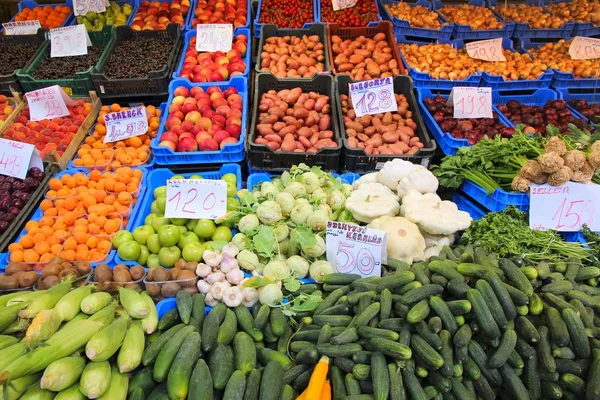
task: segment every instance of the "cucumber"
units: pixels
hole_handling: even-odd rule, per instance
[[[481,376],[481,371],[480,369],[475,362],[471,358],[467,356],[467,357],[463,362],[462,364],[463,368],[463,373],[466,373],[472,380],[476,380],[480,378]]]
[[[597,300],[597,297],[593,297],[582,292],[578,290],[572,290],[567,293],[567,296],[571,299],[575,299],[580,301],[587,307],[596,308],[597,310],[600,305],[600,301]]]
[[[254,368],[246,378],[246,383],[243,400],[258,400],[259,396],[260,387],[261,379],[262,375],[261,370],[255,369]]]
[[[353,343],[349,344],[338,345],[326,344],[318,344],[317,349],[320,354],[330,357],[351,357],[354,353],[362,350],[362,346],[357,343]],[[384,340],[383,338],[378,340]],[[375,340],[374,338],[370,340]]]
[[[353,374],[349,373],[345,376],[344,380],[345,382],[345,388],[348,396],[345,397],[346,400],[350,396],[360,395],[361,394],[361,390],[359,382],[354,376]]]
[[[192,332],[196,332],[194,326],[186,326],[179,331],[167,342],[158,355],[154,364],[153,377],[156,382],[164,382],[167,378],[170,369],[177,355],[180,348],[184,342]]]
[[[481,279],[476,282],[476,288],[481,294],[491,313],[494,320],[499,328],[504,329],[506,328],[508,322],[507,318],[504,313],[503,309],[492,288],[488,282]]]
[[[222,400],[239,400],[243,398],[245,390],[246,384],[246,377],[244,373],[239,370],[235,370],[229,379],[226,385],[223,396]]]
[[[542,301],[540,297],[535,293],[530,297],[529,312],[529,314],[534,315],[539,315],[543,312],[544,306]]]
[[[407,360],[411,358],[412,354],[411,348],[403,344],[386,339],[376,337],[369,340],[369,345],[373,347],[373,349],[386,355],[393,358],[400,360]]]
[[[485,377],[481,376],[478,380],[473,381],[473,385],[475,386],[475,389],[480,398],[485,399],[492,399],[496,398],[496,393],[492,389],[489,383]]]
[[[568,345],[570,340],[569,332],[565,323],[562,318],[561,313],[556,309],[552,307],[547,307],[546,312],[546,323],[550,332],[550,335],[555,346],[560,347],[564,347]]]
[[[529,400],[530,398],[527,390],[524,385],[522,381],[517,375],[514,370],[508,364],[504,364],[498,369],[503,379],[503,387],[509,391],[513,395],[516,400]]]
[[[294,353],[297,353],[307,348],[316,348],[316,344],[308,341],[292,341],[289,346],[290,351]]]
[[[287,353],[288,344],[294,332],[293,331],[292,326],[288,325],[284,334],[279,337],[277,344],[277,351],[281,352],[282,353]]]
[[[203,399],[208,400],[213,400],[213,383],[210,370],[204,359],[200,358],[197,362],[191,376],[189,389],[188,400],[199,400]]]
[[[225,318],[228,307],[222,303],[218,303],[205,317],[202,329],[202,350],[205,352],[209,352],[216,348],[218,332],[220,326]]]
[[[293,386],[296,390],[298,392],[303,392],[306,388],[307,387],[311,377],[311,375],[314,369],[312,368],[303,373],[294,381]]]
[[[165,382],[156,387],[148,397],[148,400],[168,400],[169,398],[168,394],[167,383]]]
[[[467,323],[459,328],[453,338],[453,342],[456,347],[463,347],[467,346],[470,341],[472,336],[472,332],[470,327]]]
[[[582,365],[573,360],[557,359],[556,362],[557,368],[557,372],[560,374],[570,373],[574,374],[578,376],[584,376],[584,369]]]
[[[452,376],[454,368],[453,361],[454,357],[453,356],[452,337],[450,333],[446,330],[442,330],[439,332],[439,336],[442,342],[442,348],[440,352],[444,361],[444,365],[440,368],[440,372],[444,377],[448,377]]]
[[[600,357],[595,350],[594,358],[590,366],[587,378],[586,392],[585,396],[585,400],[589,400],[596,399],[600,398]]]
[[[555,400],[562,399],[563,397],[563,391],[561,387],[557,384],[553,382],[543,382],[542,387],[542,398],[545,399],[550,399]]]
[[[471,288],[464,282],[464,278],[462,276],[459,278],[450,280],[447,285],[446,289],[454,298],[459,299],[465,299],[467,292]]]
[[[369,365],[361,364],[355,364],[352,370],[352,373],[355,378],[360,381],[365,380],[369,378],[371,374],[371,368]]]
[[[294,400],[295,396],[294,389],[289,385],[284,385],[283,389],[282,394],[281,400]]]
[[[460,379],[455,377],[451,378],[452,386],[452,393],[457,400],[476,400],[474,396],[472,396],[471,392],[465,387]]]
[[[457,271],[466,277],[481,278],[488,272],[495,272],[497,269],[473,263],[460,263],[457,267]]]
[[[337,326],[347,327],[353,319],[354,318],[348,315],[332,315],[320,314],[313,316],[313,321],[315,324],[320,326],[329,325],[332,327]]]
[[[452,312],[446,303],[442,298],[437,296],[434,296],[429,299],[429,304],[435,313],[439,316],[442,321],[444,327],[453,335],[455,334],[458,329],[454,316]]]
[[[431,284],[430,277],[428,274],[428,270],[425,264],[423,263],[416,263],[411,266],[411,269],[415,276],[416,281],[423,285]]]
[[[177,292],[176,299],[176,304],[177,308],[181,321],[185,324],[189,324],[191,316],[193,304],[192,297],[188,292],[184,291],[179,291],[181,292]]]
[[[403,383],[402,374],[400,368],[396,365],[392,363],[387,365],[388,370],[388,374],[390,382],[390,391],[389,400],[402,400],[407,399],[407,397]]]
[[[496,349],[492,356],[488,360],[488,367],[492,369],[498,368],[506,362],[515,348],[517,339],[517,335],[514,330],[508,329],[502,335],[500,342],[500,344]]]
[[[442,341],[437,334],[433,333],[429,328],[427,324],[423,321],[416,325],[416,330],[419,335],[430,344],[433,348],[437,350],[441,350],[442,346]]]
[[[428,374],[428,380],[434,387],[436,389],[443,393],[449,393],[452,388],[452,384],[449,378],[442,376],[439,372],[435,370],[431,370]]]
[[[591,349],[583,323],[577,313],[577,312],[571,309],[564,309],[562,312],[563,319],[567,326],[571,343],[571,347],[575,353],[579,358],[586,359],[590,357],[591,353]]]
[[[582,379],[574,374],[566,373],[561,376],[560,381],[562,386],[575,394],[580,396],[585,393],[585,388],[586,382]]]
[[[338,316],[345,315],[349,315],[350,313],[350,309],[348,305],[344,303],[342,304],[337,304],[322,311],[321,313],[313,315],[313,320],[317,315],[321,316],[328,315],[334,315]]]
[[[323,277],[322,283],[332,284],[337,285],[348,285],[352,283],[357,280],[362,278],[361,275],[356,274],[338,273],[331,273],[333,274],[328,274]]]
[[[376,400],[388,400],[390,389],[390,379],[385,356],[379,352],[374,352],[371,358],[371,371],[373,386],[374,395]]]
[[[384,289],[392,290],[398,287],[400,287],[415,280],[415,274],[410,271],[400,271],[382,278],[379,282],[376,287],[376,293],[381,293]]]
[[[348,357],[337,357],[333,360],[333,364],[341,370],[347,373],[352,373],[353,369],[356,364],[360,364],[360,362],[355,362],[351,359]]]
[[[381,292],[380,297],[380,317],[382,320],[390,317],[392,310],[392,293],[387,289],[385,289]]]
[[[211,372],[214,388],[219,390],[224,389],[235,368],[235,364],[233,351],[230,346],[218,345],[217,346],[210,356],[208,364]]]
[[[458,264],[452,261],[447,260],[445,261],[440,261],[436,260],[434,261],[430,261],[428,265],[429,270],[433,273],[439,274],[443,276],[450,281],[450,280],[455,279],[459,279],[464,280],[463,275],[458,272],[456,268],[457,268]]]
[[[560,295],[565,294],[573,289],[573,285],[570,281],[566,280],[557,281],[552,283],[550,283],[542,286],[541,291],[544,293],[550,293],[556,295]]]
[[[403,319],[407,319],[406,318],[410,309],[409,307],[397,301],[394,305],[394,313],[396,317],[399,317]]]
[[[537,357],[533,357],[532,359],[528,360],[524,368],[523,375],[523,379],[525,386],[533,399],[541,399],[541,381],[540,377],[538,373],[538,362]]]
[[[278,362],[284,371],[292,367],[292,361],[284,354],[268,348],[259,348],[257,351],[258,359],[262,365],[266,365],[268,363],[272,361]]]
[[[286,317],[283,313],[279,307],[276,307],[271,310],[270,317],[270,323],[274,334],[278,337],[282,335],[285,331],[285,330],[288,325]]]
[[[468,350],[468,354],[478,366],[481,372],[482,376],[486,378],[492,386],[502,386],[502,377],[499,372],[495,369],[489,369],[487,366],[488,358],[485,352],[479,343],[472,339],[467,346]]]
[[[585,281],[589,279],[595,278],[600,276],[600,268],[596,267],[583,267],[578,270],[575,280],[577,282]]]
[[[396,332],[389,330],[379,328],[375,328],[364,326],[357,328],[357,332],[360,337],[367,339],[369,339],[377,337],[386,339],[394,341],[398,341],[400,335]]]
[[[568,347],[561,347],[563,348],[554,347],[552,353],[555,359],[572,360],[573,360],[577,357],[576,356],[572,349]]]
[[[298,364],[283,373],[283,380],[284,384],[292,384],[301,374],[310,369],[311,368],[307,365]]]
[[[444,361],[441,355],[424,339],[419,335],[411,335],[411,349],[417,355],[425,362],[432,367],[436,369],[440,368],[443,365]]]
[[[344,381],[344,377],[341,371],[336,366],[332,366],[330,370],[330,376],[332,391],[332,396],[333,400],[343,400],[347,394]]]
[[[515,321],[515,329],[518,333],[520,338],[521,338],[527,342],[534,344],[539,342],[540,338],[539,332],[537,331],[536,327],[532,324],[530,320],[523,316],[519,316]]]
[[[144,368],[136,374],[134,375],[129,384],[128,391],[131,394],[134,390],[139,389],[143,390],[144,395],[148,395],[153,389],[157,385],[153,378],[153,369],[148,367]]]
[[[467,293],[467,298],[472,305],[474,315],[477,322],[483,333],[488,337],[492,339],[498,338],[500,335],[500,330],[496,322],[492,316],[491,312],[480,291],[476,289],[470,289]]]
[[[411,326],[408,322],[401,318],[388,318],[390,319],[381,320],[378,325],[380,329],[384,329],[391,330],[395,332],[399,332],[404,329],[407,329]]]
[[[164,331],[180,323],[181,322],[177,308],[174,308],[163,315],[158,324],[158,331]]]
[[[237,332],[233,340],[233,346],[235,363],[235,367],[246,375],[248,375],[256,366],[257,359],[256,348],[252,339],[246,332]]]
[[[556,371],[556,363],[552,355],[552,353],[549,338],[549,329],[545,326],[539,326],[538,329],[540,339],[538,345],[537,343],[536,349],[540,366],[548,372],[552,373]]]
[[[322,343],[329,343],[331,339],[332,335],[332,330],[330,325],[326,324],[321,328],[317,342],[317,344]]]
[[[239,305],[233,309],[236,316],[238,322],[238,326],[244,331],[252,337],[255,342],[262,341],[264,337],[262,331],[254,328],[253,323],[253,318],[251,314],[247,308],[243,305]]]
[[[507,291],[509,294],[515,307],[523,306],[527,306],[529,303],[529,297],[525,293],[518,289],[510,285],[503,282],[502,285]]]
[[[436,316],[429,319],[428,324],[429,330],[433,333],[438,333],[442,330],[443,326],[442,321],[439,317],[440,316]],[[452,318],[455,323],[456,321],[453,316]]]
[[[579,313],[579,315],[586,329],[586,334],[587,332],[588,337],[596,337],[598,334],[598,330],[594,323],[594,319],[593,312],[589,313],[581,301],[577,299],[572,299],[569,303],[574,306]]]
[[[192,296],[192,309],[191,318],[194,318],[196,320],[200,327],[202,327],[204,321],[205,315],[205,299],[204,294],[198,293]]]
[[[356,342],[359,338],[355,327],[347,327],[343,332],[338,335],[334,336],[330,339],[330,343],[335,345],[339,345],[344,344]]]
[[[270,313],[271,309],[269,305],[265,304],[263,304],[259,309],[259,310],[253,322],[253,326],[254,328],[259,330],[263,328],[264,326],[269,320]]]
[[[418,288],[412,290],[405,294],[402,298],[402,303],[406,305],[410,306],[422,300],[428,299],[432,296],[440,295],[445,290],[442,286],[434,284],[429,285],[425,285]]]
[[[402,374],[404,386],[407,390],[410,395],[410,400],[428,400],[427,396],[421,385],[418,380],[413,371],[408,370],[410,369],[404,368],[406,369],[402,369]]]
[[[153,365],[160,352],[165,345],[170,342],[174,335],[184,328],[186,326],[183,324],[179,324],[169,329],[161,335],[145,349],[142,358],[142,363],[146,366]]]
[[[275,361],[269,361],[266,365],[263,371],[260,386],[259,400],[281,400],[281,396],[283,391],[283,370],[280,364]]]
[[[142,388],[141,390],[139,387],[132,391],[129,391],[128,394],[127,399],[130,400],[144,400],[146,396]],[[78,386],[74,385],[73,385],[75,393],[78,395],[77,399],[78,397],[79,399],[79,391]],[[64,392],[64,396],[66,396],[67,390],[71,390],[67,388]]]
[[[379,314],[380,308],[380,302],[374,302],[364,309],[361,313],[357,315],[353,322],[354,326],[359,327],[367,325],[369,321]]]
[[[418,302],[414,304],[408,313],[406,319],[409,323],[414,324],[424,320],[428,316],[430,312],[430,308],[429,303],[427,299],[423,299]]]
[[[328,308],[333,306],[337,303],[338,299],[344,295],[344,291],[340,289],[336,289],[327,296],[316,308],[313,313],[315,315],[319,314]],[[348,296],[349,301],[351,296]]]
[[[507,361],[513,368],[518,369],[524,368],[525,364],[525,363],[521,357],[516,350],[513,350]],[[516,348],[516,344],[515,342],[515,346]]]
[[[229,309],[227,309],[225,317],[221,325],[218,330],[217,337],[217,343],[220,344],[227,345],[231,343],[236,334],[237,326],[237,320],[234,312]]]
[[[295,359],[296,363],[300,364],[309,365],[314,365],[318,362],[319,358],[319,354],[317,350],[315,349],[305,349],[298,353],[295,357]]]
[[[167,384],[169,397],[173,399],[185,399],[188,393],[190,379],[194,366],[199,358],[201,353],[200,345],[201,341],[200,333],[196,332],[192,332],[187,336],[179,349],[170,369],[168,372]]]

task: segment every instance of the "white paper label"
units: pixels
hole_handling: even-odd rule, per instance
[[[578,232],[585,223],[593,231],[600,231],[600,184],[588,184],[569,182],[561,186],[556,187],[548,184],[541,185],[531,184],[530,191],[530,207],[529,216],[531,230],[554,230],[566,232]],[[595,214],[597,209],[599,214]]]
[[[502,42],[502,38],[497,38],[495,39],[484,40],[467,43],[465,46],[467,52],[470,57],[476,59],[480,59],[486,61],[507,61],[503,53]]]
[[[454,106],[453,118],[493,118],[492,107],[492,90],[488,87],[454,87],[451,92],[446,104]]]
[[[231,24],[198,24],[197,28],[196,51],[201,52],[212,52],[219,51],[226,52],[232,49],[233,33],[233,28]]]
[[[600,39],[576,36],[571,43],[569,50],[569,54],[573,60],[589,59],[596,59],[600,58]]]
[[[148,125],[146,111],[144,106],[107,114],[103,117],[105,118],[106,132],[104,143],[108,143],[126,139],[131,137],[143,135],[148,131]]]
[[[91,12],[101,13],[105,12],[108,5],[106,0],[73,0],[74,14],[75,16],[84,15],[88,12],[93,11]]]
[[[170,218],[209,219],[215,219],[225,215],[227,204],[227,183],[222,180],[179,179],[178,179],[171,179],[167,181],[167,200],[165,210],[165,217]]]
[[[87,47],[92,44],[89,41],[89,36],[84,25],[81,24],[77,25],[53,29],[50,30],[51,52],[51,57],[63,57],[72,56],[87,55],[88,51]]]
[[[25,95],[27,99],[30,110],[30,121],[37,121],[56,118],[71,115],[66,105],[73,104],[72,99],[57,85],[42,89],[26,93]]]
[[[39,20],[33,20],[31,21],[20,21],[4,23],[2,24],[5,31],[3,32],[7,35],[17,35],[36,34],[41,27]]]
[[[0,138],[0,174],[10,176],[21,179],[25,178],[29,169],[33,167],[37,167],[43,171],[44,169],[41,158],[35,146],[31,144],[8,140]]]
[[[369,114],[371,115],[380,113],[391,112],[397,112],[398,107],[395,99],[394,92],[393,81],[391,77],[381,78],[359,82],[349,84],[349,89],[350,95],[356,116],[359,117]]]
[[[334,11],[343,10],[341,9],[351,8],[355,6],[357,2],[357,0],[332,0],[332,6]]]
[[[376,230],[361,226],[339,222],[332,221],[328,221],[326,231],[326,253],[327,259],[335,268],[337,272],[358,274],[364,277],[375,276],[381,276],[381,264],[387,262],[386,232]]]

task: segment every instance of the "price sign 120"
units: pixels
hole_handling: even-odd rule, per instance
[[[209,219],[215,219],[225,215],[227,203],[227,182],[220,180],[178,179],[169,179],[167,182],[165,217],[170,218]]]
[[[233,33],[233,28],[231,24],[197,24],[196,52],[212,52],[219,51],[226,52],[232,49]]]
[[[351,8],[355,6],[357,2],[357,0],[332,0],[332,6],[334,11],[343,10],[341,9]]]
[[[596,59],[600,58],[600,39],[577,36],[573,40],[569,48],[569,54],[573,60],[589,59]]]
[[[51,57],[61,57],[85,55],[88,55],[87,42],[87,32],[84,25],[81,24],[62,28],[50,29],[51,53]]]
[[[502,42],[502,38],[498,38],[496,39],[484,40],[472,42],[465,45],[466,50],[468,54],[471,58],[484,60],[487,61],[507,61],[503,53]]]
[[[569,182],[564,185],[556,187],[548,184],[542,185],[532,184],[530,190],[530,228],[538,230],[553,230],[569,232],[580,231],[582,226],[587,225],[592,231],[600,231],[600,220],[596,213],[600,211],[600,185]]]
[[[493,118],[492,107],[492,97],[491,88],[487,87],[454,87],[447,102],[454,107],[453,118]]]
[[[392,78],[386,77],[372,80],[353,83],[349,83],[349,91],[352,102],[357,117],[361,117],[368,114],[372,115],[375,114],[389,112],[397,112],[398,107],[395,98]]]

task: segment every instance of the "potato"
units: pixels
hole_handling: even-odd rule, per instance
[[[183,258],[181,258],[175,263],[174,268],[181,269],[185,266],[186,262]]]
[[[179,291],[181,291],[181,287],[179,284],[172,282],[168,282],[164,284],[163,284],[161,288],[161,295],[166,298],[171,298],[176,296]]]
[[[42,278],[45,278],[49,276],[58,276],[62,269],[61,268],[59,264],[46,264],[48,265],[44,266],[41,272]]]
[[[102,283],[107,282],[112,282],[113,280],[113,273],[111,269],[105,264],[99,264],[96,268],[94,272],[94,281]]]
[[[129,272],[130,273],[132,278],[134,281],[142,279],[145,273],[145,272],[144,268],[138,265],[139,266],[135,266],[130,269]]]
[[[18,278],[19,286],[23,288],[30,287],[34,285],[40,278],[39,274],[33,271],[29,271],[31,272],[25,272]]]
[[[181,270],[177,276],[177,280],[189,280],[185,282],[179,282],[179,284],[183,287],[188,287],[195,286],[197,282],[193,279],[197,277],[195,273],[195,272],[190,271],[186,270]]]
[[[5,274],[0,274],[0,290],[4,290],[17,289],[19,286],[17,278],[13,276],[8,276]]]
[[[150,270],[153,271],[152,277],[152,281],[159,282],[167,281],[170,280],[170,276],[169,272],[162,267],[159,266]]]
[[[371,38],[361,36],[353,40],[348,39],[343,40],[336,35],[332,36],[332,42],[337,43],[332,46],[333,63],[335,67],[334,72],[341,73],[348,73],[353,80],[369,80],[377,78],[390,77],[401,73],[399,66],[399,60],[394,57],[394,49],[388,44],[386,34],[379,32]]]
[[[136,290],[136,291],[141,290],[141,287],[137,284],[131,283],[123,286],[124,288]]]
[[[16,263],[14,262],[7,265],[5,272],[6,276],[10,276],[18,272],[25,272],[27,271],[27,267],[25,265],[21,263]]]
[[[83,262],[78,262],[75,266],[80,276],[83,276],[88,274],[91,273],[92,269],[92,268],[89,262],[85,261]]]
[[[124,269],[115,270],[113,274],[114,281],[120,283],[124,283],[131,282],[132,278],[128,270],[126,268]]]
[[[260,57],[261,71],[270,72],[281,78],[290,77],[301,78],[310,78],[319,72],[323,72],[325,68],[324,60],[327,55],[324,52],[324,44],[321,43],[318,35],[308,36],[304,35],[301,37],[288,36],[280,37],[274,36],[266,39]],[[273,111],[278,113],[278,117],[283,117],[280,113],[282,110],[274,107]]]
[[[59,283],[60,281],[61,280],[57,277],[59,276],[49,276],[45,278],[44,277],[43,282],[45,287],[48,288],[52,287]]]

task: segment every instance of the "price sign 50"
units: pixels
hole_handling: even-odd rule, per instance
[[[165,217],[170,218],[207,219],[215,219],[222,216],[226,213],[227,185],[225,181],[202,180],[182,179],[184,180],[167,180],[167,199],[165,211]]]
[[[362,275],[370,275],[374,270],[376,263],[372,253],[369,249],[365,248],[359,249],[355,256],[353,252],[355,245],[353,244],[340,241],[338,242],[337,255],[337,262],[338,260],[337,268],[338,272],[348,273],[352,273],[355,269],[359,270]],[[345,261],[340,261],[344,259],[345,257]]]

